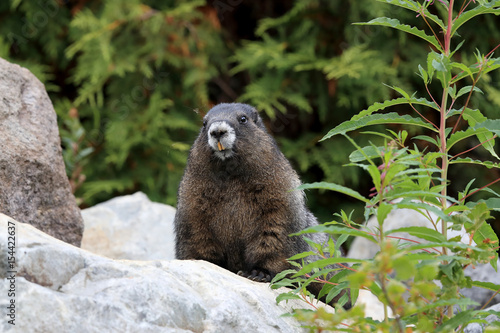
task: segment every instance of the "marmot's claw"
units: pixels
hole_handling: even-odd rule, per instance
[[[243,277],[245,277],[253,281],[260,282],[270,282],[271,278],[270,274],[265,273],[262,271],[254,269],[250,273],[245,271],[238,271],[237,274]]]

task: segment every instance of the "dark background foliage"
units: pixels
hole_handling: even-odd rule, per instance
[[[175,205],[177,187],[185,166],[188,150],[197,134],[203,115],[216,103],[239,101],[254,105],[260,110],[270,130],[305,182],[327,181],[349,186],[368,196],[370,189],[369,178],[358,169],[344,166],[353,148],[343,137],[317,142],[329,130],[375,102],[399,96],[385,85],[396,85],[424,97],[426,91],[416,73],[418,64],[425,64],[429,47],[417,39],[392,29],[352,25],[380,16],[397,17],[400,21],[426,29],[423,20],[412,13],[371,0],[255,0],[106,0],[12,0],[0,2],[0,56],[30,69],[46,86],[58,114],[67,172],[81,207],[87,207],[115,196],[142,190],[153,200]],[[500,20],[491,14],[466,25],[460,32],[466,43],[456,54],[456,59],[472,65],[476,48],[485,55],[500,42]],[[362,205],[336,193],[308,192],[309,205],[321,221],[332,220],[332,213],[342,210],[349,211]],[[485,92],[474,97],[470,107],[480,109],[488,118],[497,118],[500,105],[500,75],[497,71],[483,78],[480,88]],[[498,170],[468,166],[450,168],[451,194],[455,196],[473,177],[478,188],[500,177]],[[378,142],[376,137],[354,133],[358,142]],[[473,158],[482,160],[491,158],[484,149],[471,152]],[[455,148],[456,152],[473,147],[477,142],[472,139],[464,146]],[[433,82],[430,91],[438,96],[440,88]],[[392,111],[407,113],[413,112],[404,106]],[[426,143],[415,140],[411,143],[425,149]],[[436,120],[438,115],[429,113],[426,117]],[[361,222],[361,208],[356,218]]]

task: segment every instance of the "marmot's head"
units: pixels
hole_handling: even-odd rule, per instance
[[[235,153],[239,144],[258,144],[259,137],[263,135],[267,136],[267,133],[260,117],[256,109],[246,104],[234,103],[224,103],[216,106],[211,109],[204,118],[202,133],[205,132],[209,147],[211,148],[215,156],[223,160],[232,157]]]

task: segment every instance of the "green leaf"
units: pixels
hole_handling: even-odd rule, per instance
[[[459,28],[468,21],[476,16],[484,14],[494,14],[498,16],[500,13],[499,9],[500,5],[500,0],[493,0],[487,5],[479,5],[473,9],[462,13],[455,21],[452,27],[451,36],[453,36],[457,30]]]
[[[500,198],[490,198],[486,199],[482,199],[477,202],[484,202],[490,210],[499,211],[500,211]]]
[[[451,76],[451,72],[452,66],[449,58],[445,54],[439,53],[433,51],[429,53],[427,61],[429,75],[432,76],[436,70],[440,74],[436,74],[437,78],[441,81],[443,88],[446,88],[450,86]]]
[[[463,95],[470,92],[472,90],[479,93],[483,94],[482,90],[475,86],[469,86],[471,85],[467,86],[466,86],[460,89],[456,96],[456,98],[458,98]]]
[[[306,274],[308,274],[312,271],[316,269],[321,269],[335,264],[344,263],[361,263],[366,260],[361,259],[357,259],[342,257],[338,257],[334,258],[331,258],[323,259],[311,262],[306,265],[298,272],[293,276],[298,276]]]
[[[434,46],[438,50],[442,51],[441,45],[437,39],[433,36],[428,35],[423,31],[411,26],[405,24],[401,24],[399,20],[385,17],[380,17],[365,23],[354,23],[360,25],[369,25],[384,26],[389,27],[409,33],[421,38]]]
[[[456,248],[463,250],[481,252],[485,252],[485,250],[474,246],[470,246],[461,242],[451,242],[447,241],[449,242],[435,242],[419,244],[409,246],[405,249],[408,251],[414,251],[427,248],[442,247],[446,247],[451,249]]]
[[[462,72],[455,79],[450,82],[453,83],[454,83],[458,81],[467,75],[472,79],[473,79],[473,73],[471,69],[465,65],[466,64],[453,62],[451,64],[452,68],[457,68],[461,70]]]
[[[480,110],[476,109],[465,109],[463,113],[463,118],[468,121],[469,126],[473,127],[478,123],[484,122],[485,121],[489,119],[483,115]]]
[[[352,121],[358,120],[371,114],[378,111],[383,110],[388,107],[398,105],[404,104],[408,104],[413,105],[413,104],[426,106],[439,111],[439,107],[435,103],[424,98],[415,98],[413,97],[409,99],[403,98],[399,98],[385,101],[381,103],[375,103],[368,108],[362,111],[356,115],[351,118]]]
[[[391,86],[385,85],[388,87],[394,90],[403,96],[407,101],[410,100],[410,97],[408,93],[401,88],[400,88],[396,86]]]
[[[347,187],[340,185],[332,183],[324,182],[314,182],[316,183],[305,184],[299,185],[301,186],[297,187],[298,190],[315,189],[324,189],[342,193],[357,199],[366,203],[369,203],[370,201],[357,192]]]
[[[500,285],[489,282],[476,281],[472,281],[472,286],[479,287],[485,289],[491,290],[496,292],[496,291],[500,290]]]
[[[465,40],[462,40],[455,48],[450,54],[450,57],[454,57],[452,56],[462,47],[465,42]]]
[[[455,83],[459,81],[468,75],[473,80],[473,75],[479,73],[481,70],[481,74],[485,74],[494,70],[500,68],[500,58],[489,58],[487,61],[481,62],[481,59],[477,60],[481,63],[477,64],[474,64],[468,67],[462,64],[456,63],[452,63],[452,67],[458,68],[463,71],[457,75],[450,83]]]
[[[440,218],[445,221],[449,221],[450,217],[446,214],[438,207],[434,205],[420,202],[416,202],[410,199],[408,200],[404,200],[396,204],[399,209],[406,208],[414,210],[420,213],[424,217],[428,218],[427,211],[433,213]],[[451,199],[453,198],[446,197],[446,199]],[[441,195],[440,194],[435,196],[437,197]]]
[[[369,159],[373,159],[378,158],[381,156],[381,152],[382,147],[367,146],[362,148],[360,152],[360,150],[356,150],[352,152],[349,156],[349,161],[352,163],[358,163],[364,161],[368,158]]]
[[[381,2],[385,4],[389,4],[404,8],[420,14],[423,8],[423,12],[425,17],[431,19],[435,23],[440,26],[443,31],[447,28],[444,23],[439,17],[435,15],[430,13],[426,8],[419,3],[412,0],[407,0],[403,1],[399,0],[375,0]]]
[[[458,299],[444,299],[436,301],[424,306],[417,308],[414,313],[408,313],[407,315],[409,316],[418,313],[424,313],[430,310],[435,308],[453,305],[468,306],[475,306],[479,305],[478,303],[474,301],[467,298],[462,298]]]
[[[441,242],[441,241],[445,242],[446,240],[442,234],[432,229],[425,227],[403,227],[405,228],[401,228],[388,231],[384,233],[387,235],[397,232],[405,232],[413,236],[433,242]]]
[[[302,252],[295,255],[289,258],[289,260],[296,260],[308,257],[308,256],[312,256],[317,255],[317,253],[312,251],[308,251],[306,252]]]
[[[295,299],[300,300],[302,299],[299,295],[292,292],[285,292],[287,293],[282,293],[277,296],[276,299],[276,303],[278,304],[283,301],[291,300]]]
[[[475,125],[470,125],[477,129],[481,128],[485,128],[494,133],[498,135],[500,135],[500,119],[489,119],[479,123],[478,123],[474,126]],[[464,117],[465,119],[465,115],[464,113]]]
[[[497,241],[498,244],[498,238],[492,228],[489,224],[485,223],[486,219],[490,218],[490,210],[485,202],[480,202],[473,207],[468,215],[469,218],[471,218],[475,225],[481,225],[474,234],[473,240],[478,244],[482,244],[484,240],[488,239],[492,241]]]
[[[497,69],[500,68],[500,58],[492,58],[488,60],[486,65],[483,68],[483,69],[482,73],[485,74]],[[500,13],[500,10],[499,11]]]
[[[436,328],[434,332],[451,332],[455,331],[458,327],[462,325],[466,326],[466,324],[470,322],[476,315],[476,311],[472,310],[465,310],[467,311],[463,311],[456,314],[448,320],[446,321],[441,325]]]
[[[489,223],[483,223],[480,227],[474,234],[473,239],[476,244],[482,244],[486,241],[490,248],[498,247],[499,240],[496,234]],[[497,271],[498,254],[490,259],[490,263]]]
[[[365,238],[375,243],[374,237],[370,235],[366,232],[361,230],[351,228],[334,226],[335,225],[328,225],[322,224],[307,228],[299,232],[289,235],[292,236],[297,236],[310,233],[327,233],[333,235],[346,234],[352,236],[357,236]]]
[[[437,57],[433,59],[432,58],[432,63],[431,63],[434,69],[441,72],[448,72],[450,68],[450,66],[449,62],[446,61],[449,60],[445,55],[441,54],[437,54]]]
[[[490,120],[483,116],[479,110],[472,110],[468,111],[467,108],[463,114],[463,118],[468,121],[470,126],[477,130],[482,129],[486,129],[492,133],[485,133],[481,133],[477,135],[478,140],[482,143],[482,145],[491,155],[500,160],[500,157],[496,153],[494,149],[495,142],[493,138],[492,132],[499,135],[500,131],[500,119]]]
[[[384,203],[382,201],[377,209],[377,218],[379,225],[382,225],[390,212],[391,212],[394,207],[393,205]]]
[[[420,74],[421,78],[424,80],[424,84],[427,85],[429,81],[428,73],[424,70],[422,66],[419,63],[418,67]]]
[[[366,168],[372,179],[372,183],[374,184],[377,191],[377,192],[381,191],[381,173],[377,166],[371,164],[366,167]]]
[[[419,135],[414,137],[413,136],[412,140],[422,140],[430,143],[438,147],[439,147],[439,145],[435,139],[431,137],[424,135]]]
[[[396,278],[400,280],[406,280],[411,278],[415,276],[416,270],[415,264],[409,260],[408,260],[406,256],[401,256],[392,261],[393,266],[396,271]]]
[[[450,161],[450,164],[472,164],[484,166],[488,168],[488,169],[495,168],[499,168],[500,170],[500,163],[496,163],[489,161],[484,161],[474,160],[470,158],[457,158],[455,159]]]
[[[339,134],[343,134],[366,126],[380,124],[400,124],[413,125],[423,127],[431,130],[437,132],[437,130],[430,124],[418,118],[414,118],[410,116],[406,115],[402,116],[396,113],[389,113],[387,114],[377,114],[364,117],[358,120],[344,122],[328,132],[320,141],[322,141]]]
[[[474,128],[469,128],[465,131],[459,131],[452,134],[447,141],[447,151],[449,151],[454,145],[462,140],[463,140],[472,136],[476,136],[484,134],[485,135],[492,132],[485,128],[476,129]]]

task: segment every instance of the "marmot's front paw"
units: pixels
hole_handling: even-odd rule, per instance
[[[262,271],[255,269],[254,268],[251,272],[243,271],[238,271],[237,275],[248,278],[249,279],[258,282],[270,282],[272,279],[271,275]]]

